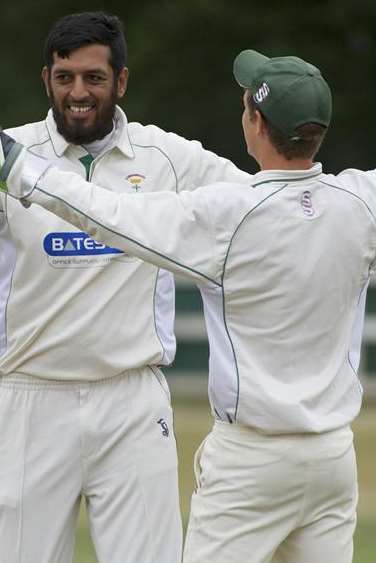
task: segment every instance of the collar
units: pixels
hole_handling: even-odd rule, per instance
[[[304,170],[267,170],[259,172],[253,176],[252,187],[256,187],[264,183],[277,182],[284,182],[288,183],[291,182],[308,180],[312,178],[316,178],[322,174],[322,163],[315,163],[310,169]]]
[[[116,106],[114,118],[115,126],[115,133],[111,148],[117,147],[127,158],[134,158],[134,152],[129,138],[127,117],[120,107]],[[57,130],[56,123],[53,116],[52,109],[49,109],[46,119],[46,124],[54,150],[57,156],[60,157],[64,154],[69,147],[73,147],[76,149],[82,149],[84,155],[87,152],[79,145],[75,145],[68,143],[65,139]]]

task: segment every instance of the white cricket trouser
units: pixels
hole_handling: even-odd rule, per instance
[[[351,563],[353,551],[353,536],[356,520],[357,490],[357,475],[352,432],[349,427],[323,434],[268,436],[235,424],[216,422],[213,429],[197,452],[195,462],[197,489],[192,498],[191,511],[184,553],[183,563],[266,563],[272,560],[277,563]]]
[[[178,491],[176,447],[168,388],[162,374],[157,369],[143,368],[106,380],[90,383],[53,382],[17,375],[0,377],[0,563],[72,563],[75,529],[81,494],[86,500],[91,534],[99,563],[180,563],[182,538]]]

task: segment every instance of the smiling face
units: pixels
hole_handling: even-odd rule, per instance
[[[127,69],[123,68],[116,79],[113,68],[110,64],[110,47],[98,44],[93,44],[76,49],[67,58],[60,58],[55,51],[53,58],[53,63],[50,69],[44,67],[42,73],[43,78],[59,133],[70,143],[79,144],[87,144],[103,138],[112,130],[116,103],[124,94],[126,89],[128,73]]]

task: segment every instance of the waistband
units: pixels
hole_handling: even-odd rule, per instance
[[[20,373],[16,373],[0,376],[0,387],[11,388],[34,390],[42,389],[57,390],[75,390],[93,388],[100,386],[116,385],[120,380],[135,376],[139,376],[148,371],[152,376],[153,372],[149,366],[144,367],[125,371],[117,375],[97,380],[59,380],[40,378],[33,376]]]
[[[257,440],[273,440],[292,439],[294,438],[301,439],[303,435],[306,438],[310,438],[314,441],[316,439],[322,439],[323,435],[331,439],[334,435],[341,436],[354,436],[350,425],[346,425],[323,432],[303,432],[299,433],[295,432],[277,434],[265,433],[255,428],[237,423],[230,423],[216,419],[215,420],[213,430],[213,434],[226,435],[242,435]]]

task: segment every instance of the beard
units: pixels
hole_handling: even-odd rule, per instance
[[[62,108],[58,106],[55,99],[51,87],[50,90],[50,104],[57,127],[58,132],[62,135],[67,142],[76,145],[85,145],[103,139],[106,135],[110,133],[113,127],[113,123],[116,105],[118,99],[114,87],[108,99],[102,102],[102,106],[98,108],[94,123],[88,126],[83,123],[79,120],[72,124],[68,122],[64,113],[64,109],[68,102],[63,102]]]

